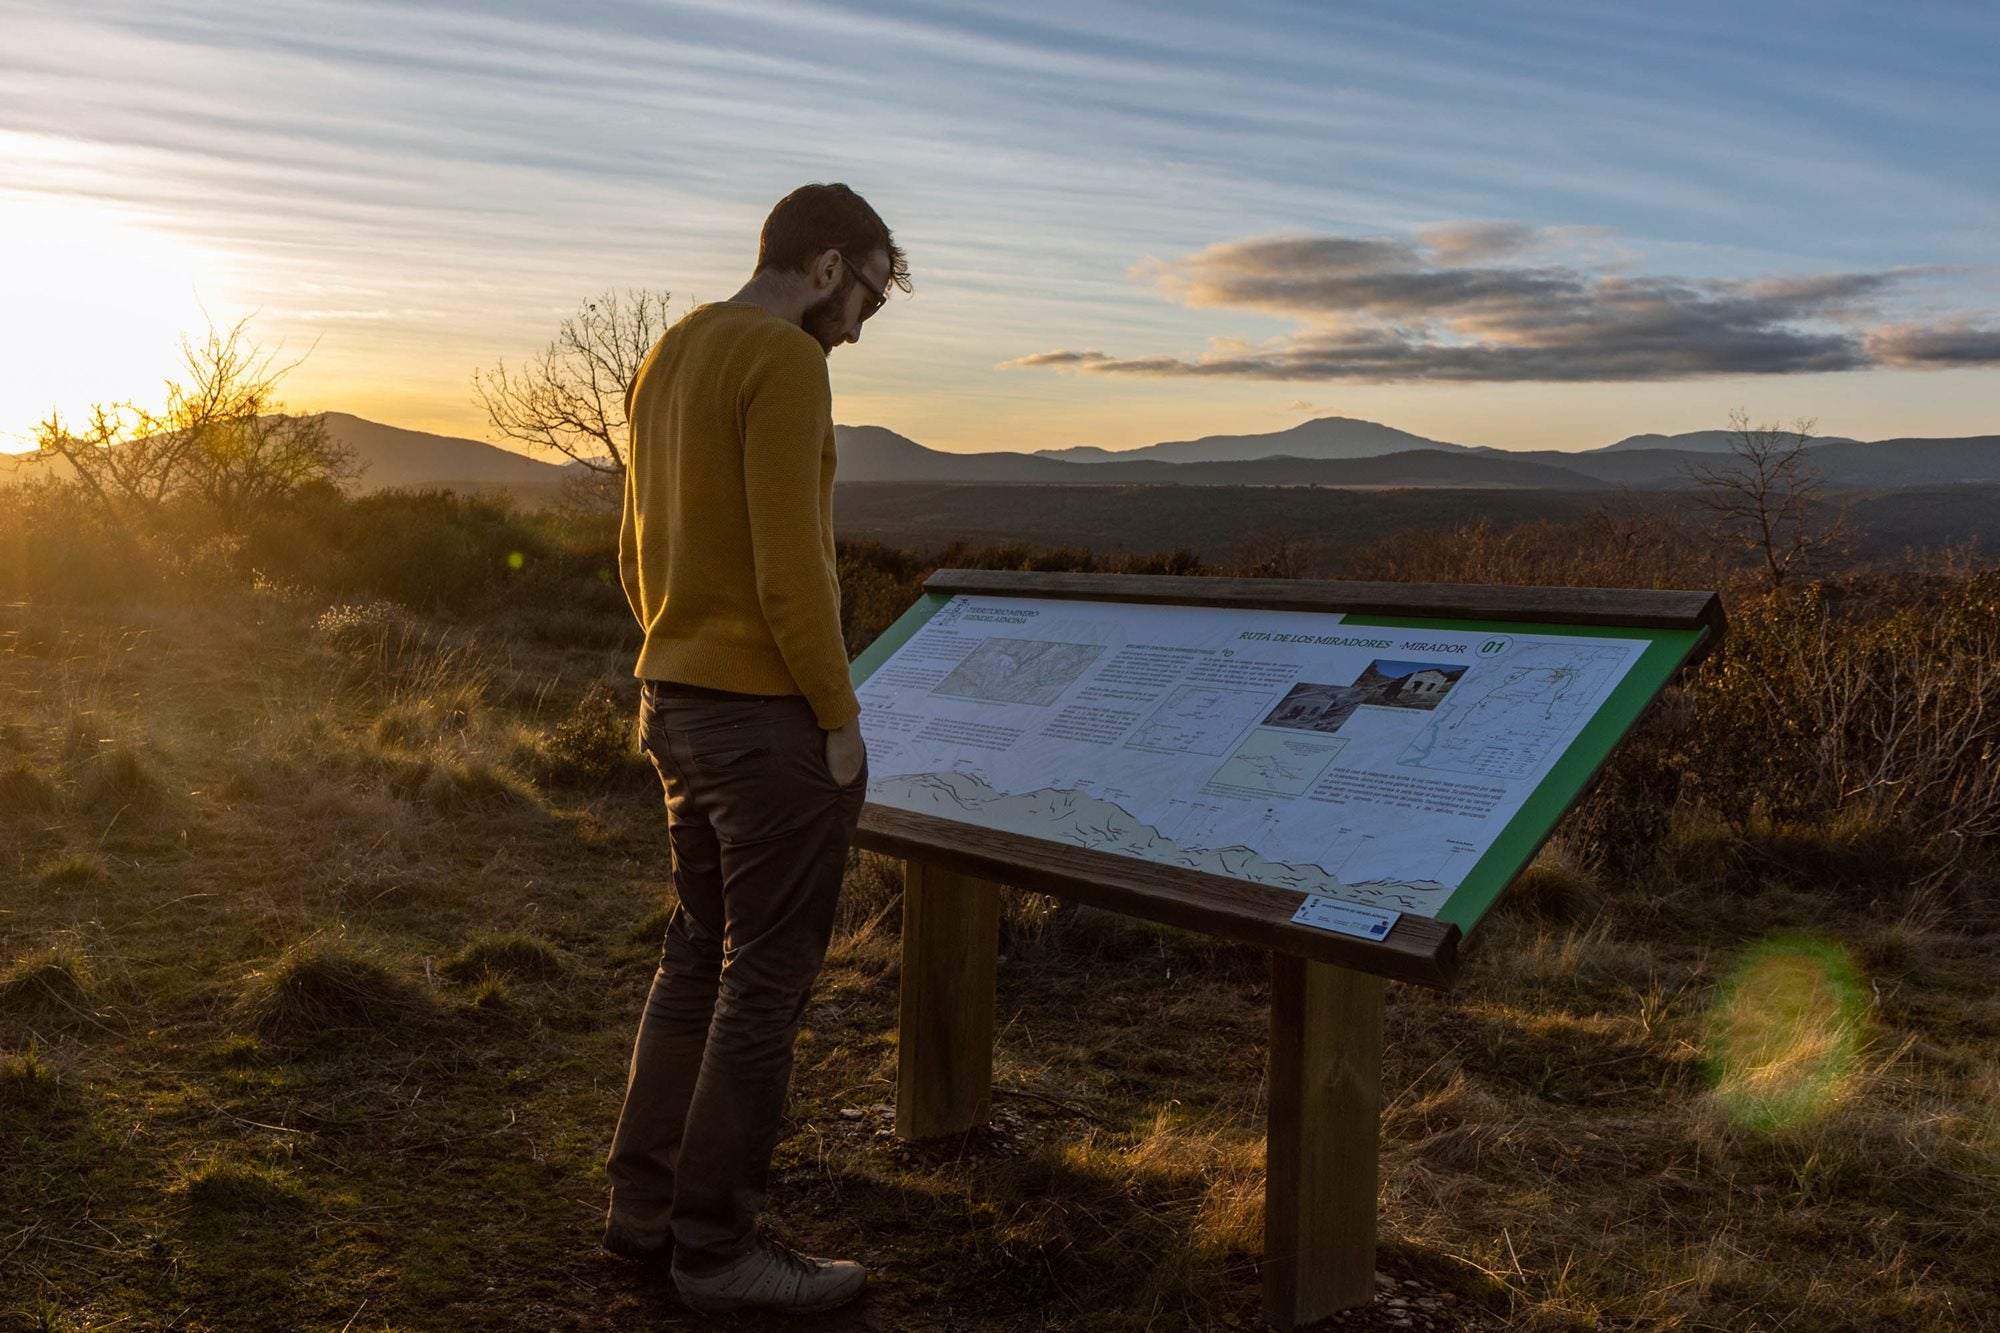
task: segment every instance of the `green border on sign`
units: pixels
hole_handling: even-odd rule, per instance
[[[850,683],[857,689],[896,651],[900,648],[952,598],[948,594],[928,593],[923,595],[857,657],[850,666]]]
[[[1554,830],[1561,817],[1583,795],[1616,748],[1697,645],[1702,633],[1697,630],[1652,629],[1540,624],[1530,622],[1466,621],[1351,615],[1342,617],[1343,624],[1384,628],[1454,630],[1503,635],[1517,633],[1544,636],[1648,641],[1648,646],[1454,892],[1435,916],[1470,933]]]
[[[1342,624],[1380,628],[1453,631],[1479,634],[1638,640],[1648,643],[1643,653],[1435,915],[1469,934],[1554,830],[1561,817],[1583,795],[1616,748],[1699,643],[1702,631],[1566,625],[1505,621],[1471,621],[1343,614],[1328,610],[1327,615],[1341,614]],[[925,593],[851,664],[850,680],[857,689],[943,607],[959,594]],[[1116,597],[1086,599],[1109,605],[1121,604]],[[1033,599],[1031,594],[998,594]]]

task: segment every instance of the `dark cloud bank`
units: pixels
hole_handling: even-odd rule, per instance
[[[1122,358],[1095,350],[1053,350],[1002,363],[1007,367],[1064,367],[1095,374],[1300,380],[1493,382],[1667,380],[1741,374],[1788,374],[1894,367],[1934,368],[2000,365],[2000,330],[1963,320],[1927,325],[1883,322],[1879,307],[1931,269],[1732,280],[1637,276],[1534,257],[1574,245],[1577,234],[1505,224],[1467,224],[1426,230],[1414,241],[1328,237],[1268,238],[1221,244],[1151,270],[1162,291],[1183,305],[1259,311],[1299,319],[1300,329],[1281,341],[1256,345],[1219,341],[1199,360],[1162,355]]]

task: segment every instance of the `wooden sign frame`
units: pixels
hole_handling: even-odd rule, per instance
[[[1522,820],[1524,831],[1496,850],[1485,893],[1469,906],[1434,918],[1405,912],[1380,942],[1326,932],[1294,923],[1301,892],[869,804],[862,812],[856,845],[905,861],[897,1133],[908,1140],[963,1133],[986,1119],[990,1109],[1000,885],[1009,885],[1267,948],[1272,954],[1264,1285],[1266,1320],[1285,1330],[1373,1299],[1384,979],[1448,989],[1457,975],[1461,943],[1595,777],[1644,708],[1674,674],[1713,649],[1727,628],[1719,598],[1712,592],[1551,588],[1046,573],[947,569],[925,581],[924,597],[935,606],[958,594],[1344,614],[1347,623],[1427,628],[1435,620],[1536,627],[1578,627],[1653,639],[1617,715],[1589,739],[1587,771],[1575,771]],[[860,686],[908,636],[914,611],[855,661],[852,676]]]

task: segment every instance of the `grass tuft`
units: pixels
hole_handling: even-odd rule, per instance
[[[73,852],[55,858],[43,864],[36,872],[36,882],[42,887],[52,889],[76,889],[106,882],[111,878],[108,866],[103,857],[91,852]]]
[[[181,1193],[194,1208],[205,1213],[245,1217],[295,1214],[303,1210],[308,1200],[298,1185],[279,1171],[264,1165],[213,1158],[189,1174],[181,1184]]]
[[[469,998],[469,1003],[474,1009],[491,1013],[503,1012],[514,1008],[514,1000],[505,978],[489,974],[482,977],[475,986]]]
[[[102,812],[113,812],[130,807],[144,807],[158,794],[159,784],[146,763],[134,750],[123,746],[110,746],[87,761],[79,788],[79,799],[84,809]]]
[[[470,942],[458,953],[442,961],[436,970],[453,982],[470,983],[487,977],[549,981],[560,977],[567,969],[563,959],[553,946],[536,936],[520,932],[509,932],[478,937]]]
[[[1558,835],[1548,842],[1506,893],[1505,906],[1543,921],[1564,922],[1576,919],[1604,900],[1603,886],[1568,841]]]
[[[71,945],[58,945],[21,958],[0,977],[0,1013],[30,1022],[60,1021],[66,1019],[83,1019],[92,1017],[94,986],[84,955]]]
[[[259,1032],[275,1038],[303,1038],[329,1031],[363,1029],[381,1031],[419,1018],[424,1008],[421,993],[373,959],[330,942],[314,939],[288,949],[270,968],[252,974],[242,1002],[249,1018]]]
[[[66,1108],[71,1100],[58,1071],[41,1058],[39,1047],[32,1043],[24,1053],[0,1058],[0,1124],[10,1119],[32,1123],[49,1117]]]
[[[59,794],[56,786],[25,762],[19,761],[0,769],[0,811],[9,814],[34,813],[41,814],[53,811],[58,804]]]

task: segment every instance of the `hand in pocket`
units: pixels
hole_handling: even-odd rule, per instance
[[[840,728],[825,732],[825,755],[828,772],[838,786],[846,787],[855,782],[860,775],[867,756],[858,719]]]

